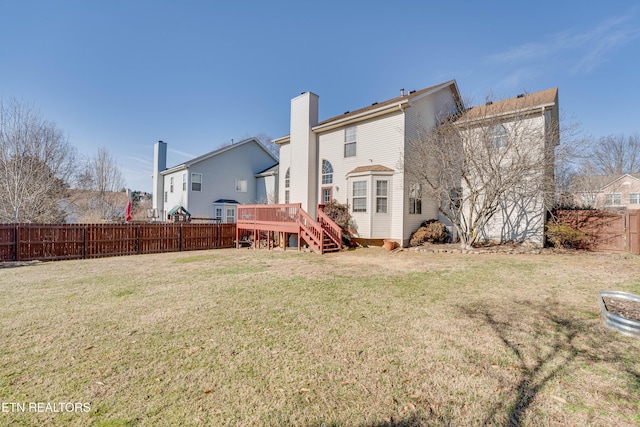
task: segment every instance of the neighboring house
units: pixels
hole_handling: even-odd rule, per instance
[[[348,204],[358,237],[365,239],[392,239],[406,247],[411,235],[423,221],[439,218],[437,202],[424,198],[419,184],[411,181],[403,169],[404,161],[413,153],[407,151],[407,141],[421,131],[432,129],[439,117],[456,115],[464,109],[456,82],[452,80],[435,86],[405,94],[402,89],[400,96],[322,121],[318,121],[318,96],[308,91],[291,100],[290,134],[273,141],[280,146],[280,162],[279,203],[299,203],[314,218],[317,206],[333,200]],[[557,118],[557,91],[552,90],[552,95],[537,102],[537,97],[528,97],[527,103],[522,105],[530,114],[530,119],[543,132],[551,119]],[[544,217],[543,195],[531,209],[537,221],[530,223],[532,230],[522,235],[524,240],[533,236],[536,242],[543,233]],[[484,235],[489,239],[511,240],[513,233],[502,233],[498,226],[493,226]],[[499,111],[508,122],[510,116],[507,111]],[[472,109],[466,119],[473,120]],[[530,99],[536,99],[535,105],[529,105]],[[519,228],[527,226],[520,223]]]
[[[168,212],[180,207],[189,212],[192,218],[214,219],[223,222],[235,222],[237,205],[242,204],[266,202],[266,196],[277,194],[277,158],[272,154],[254,137],[226,146],[170,168],[166,167],[167,144],[161,141],[154,145],[153,208],[159,220],[167,220]]]
[[[572,185],[575,190],[575,201],[576,205],[586,208],[607,209],[640,209],[640,174],[624,174],[620,175],[587,175],[575,177],[572,182]]]

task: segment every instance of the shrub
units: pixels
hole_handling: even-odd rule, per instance
[[[442,223],[436,220],[429,220],[422,223],[422,225],[412,235],[410,239],[410,246],[419,246],[426,242],[431,243],[443,243],[447,241],[448,236],[446,226]]]
[[[585,248],[587,245],[587,235],[583,232],[577,229],[575,229],[567,225],[563,225],[550,223],[547,226],[547,239],[555,248]]]
[[[351,214],[350,216],[348,205],[340,203],[334,200],[325,205],[324,209],[324,213],[328,216],[338,225],[345,231],[351,228]]]

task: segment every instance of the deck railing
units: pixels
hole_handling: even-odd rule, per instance
[[[342,231],[341,227],[336,224],[324,211],[324,205],[318,205],[317,215],[318,217],[318,222],[323,229],[336,245],[340,248],[342,247]]]
[[[305,239],[307,242],[316,252],[323,253],[323,231],[322,227],[307,214],[303,209],[299,209],[299,221],[301,229],[307,239]]]
[[[341,248],[342,233],[339,227],[323,212],[319,214],[319,221],[317,222],[302,209],[301,204],[276,204],[270,205],[263,204],[259,205],[240,205],[237,209],[237,231],[245,230],[264,231],[272,231],[298,234],[300,238],[303,238],[312,249],[319,253],[323,253],[325,249],[324,235],[328,236],[337,248]],[[236,240],[240,242],[239,233]]]
[[[238,213],[237,222],[238,225],[251,225],[255,227],[262,225],[275,226],[280,226],[284,228],[282,231],[297,226],[299,214],[301,208],[301,204],[263,205],[240,205],[237,209]]]

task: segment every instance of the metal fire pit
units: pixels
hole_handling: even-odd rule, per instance
[[[640,304],[640,296],[634,294],[618,291],[603,291],[605,290],[599,292],[599,303],[603,317],[604,322],[607,327],[614,329],[626,335],[640,338],[640,322],[629,319],[608,311],[603,298],[612,298],[635,302]]]

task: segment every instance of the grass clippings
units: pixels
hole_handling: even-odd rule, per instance
[[[292,251],[221,250],[57,262],[0,270],[0,388],[2,425],[117,426],[176,425],[301,425],[321,426],[482,425],[544,426],[559,425],[630,426],[640,424],[640,340],[609,331],[599,317],[598,290],[609,289],[638,293],[640,257],[619,254],[489,255],[392,252],[371,248],[322,256]],[[19,405],[34,403],[87,403],[89,411],[20,411]]]

